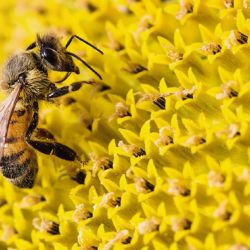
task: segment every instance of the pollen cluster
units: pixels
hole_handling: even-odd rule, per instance
[[[58,141],[74,149],[83,163],[66,161],[37,152],[39,168],[35,186],[31,189],[18,189],[1,177],[0,181],[0,249],[17,250],[97,250],[139,249],[144,250],[159,249],[180,250],[191,249],[250,250],[250,166],[250,48],[249,44],[250,26],[250,0],[181,0],[177,1],[157,0],[120,0],[32,1],[28,0],[0,2],[1,15],[0,19],[1,35],[1,64],[8,55],[25,48],[35,40],[36,33],[54,32],[65,43],[72,34],[76,34],[92,43],[103,51],[104,56],[75,39],[68,49],[81,57],[101,75],[104,80],[99,80],[91,71],[76,62],[80,69],[80,75],[72,75],[58,86],[68,85],[73,82],[82,80],[91,81],[77,91],[56,99],[54,103],[40,102],[39,127],[48,129]],[[48,76],[52,82],[62,78],[62,73],[53,72]]]

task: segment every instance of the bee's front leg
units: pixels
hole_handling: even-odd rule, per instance
[[[79,90],[82,86],[84,84],[92,84],[95,82],[91,81],[78,81],[73,83],[68,86],[64,86],[60,88],[54,90],[47,95],[47,99],[50,100],[50,99],[59,97],[69,93],[73,91],[75,91]]]

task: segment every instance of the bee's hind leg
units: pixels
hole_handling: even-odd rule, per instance
[[[78,160],[78,157],[75,151],[67,146],[60,143],[56,142],[52,134],[46,130],[44,129],[37,129],[38,121],[38,104],[34,102],[34,112],[32,120],[30,124],[26,133],[25,138],[28,144],[30,145],[35,149],[45,154],[52,155],[54,155],[60,158],[65,160],[72,161]],[[32,134],[33,136],[35,129],[38,136],[40,133],[40,138],[39,137],[34,139],[32,139]],[[37,138],[49,139],[46,141],[36,140],[39,139]]]

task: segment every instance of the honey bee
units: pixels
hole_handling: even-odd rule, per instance
[[[56,141],[51,133],[44,129],[37,128],[39,117],[39,100],[48,101],[55,98],[77,90],[84,84],[90,82],[86,81],[75,82],[67,86],[57,88],[55,84],[50,81],[48,77],[48,70],[67,72],[65,77],[58,82],[64,81],[72,73],[80,74],[80,70],[75,64],[73,58],[77,59],[90,69],[101,79],[101,76],[89,65],[81,58],[67,49],[71,42],[75,38],[85,43],[95,49],[103,55],[102,51],[83,39],[76,35],[72,35],[64,47],[58,38],[52,34],[47,34],[42,36],[38,35],[35,41],[23,52],[18,53],[10,57],[3,68],[1,88],[6,90],[9,94],[0,107],[0,169],[3,175],[13,184],[21,188],[31,188],[33,187],[38,168],[36,155],[34,149],[49,155],[54,155],[62,159],[70,161],[74,161],[78,159],[76,152],[72,149]],[[34,50],[35,46],[39,49]]]

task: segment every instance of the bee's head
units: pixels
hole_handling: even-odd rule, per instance
[[[47,34],[43,36],[37,35],[37,38],[36,43],[39,50],[39,55],[41,58],[42,63],[47,69],[56,71],[73,72],[80,74],[79,69],[75,64],[71,56],[72,55],[67,54],[65,47],[63,47],[60,41],[55,35],[51,34]]]

